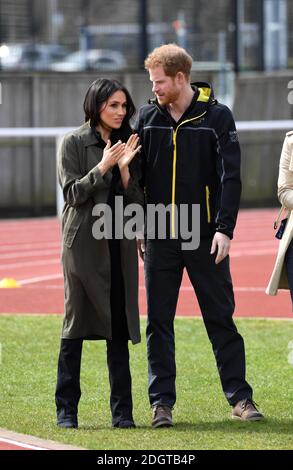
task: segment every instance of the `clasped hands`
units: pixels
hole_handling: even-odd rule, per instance
[[[107,144],[104,150],[102,159],[98,166],[101,173],[103,174],[115,165],[118,164],[120,171],[128,167],[129,164],[137,153],[141,150],[141,145],[138,145],[139,141],[139,138],[137,134],[132,134],[126,143],[122,143],[120,139],[113,147],[110,140],[107,141]]]

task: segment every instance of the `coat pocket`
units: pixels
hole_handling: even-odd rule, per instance
[[[74,208],[71,208],[64,226],[63,235],[63,242],[66,247],[71,248],[76,235],[82,222],[83,218],[83,214],[79,212]]]

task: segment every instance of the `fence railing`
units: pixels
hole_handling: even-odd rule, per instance
[[[74,129],[73,127],[49,127],[19,128],[13,127],[15,128],[0,128],[0,138],[49,138],[47,137],[55,138],[56,149],[56,153],[63,136]],[[270,121],[240,121],[236,122],[236,127],[239,132],[250,132],[265,131],[284,130],[284,131],[293,129],[293,120],[274,120]],[[58,183],[56,185],[56,204],[58,217],[61,215],[63,204],[63,195]]]

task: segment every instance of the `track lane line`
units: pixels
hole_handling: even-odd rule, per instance
[[[59,259],[46,260],[42,260],[29,262],[15,263],[6,264],[4,265],[0,265],[0,270],[15,268],[19,268],[33,266],[39,266],[51,264],[60,264],[60,259],[58,258]]]
[[[35,450],[49,450],[49,449],[31,445],[30,444],[22,443],[18,441],[10,439],[2,438],[0,438],[0,443],[2,442],[8,444],[26,449]]]

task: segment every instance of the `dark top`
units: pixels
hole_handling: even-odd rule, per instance
[[[121,263],[121,251],[120,240],[114,238],[115,236],[115,196],[118,195],[116,189],[121,180],[120,171],[117,163],[112,169],[112,177],[107,204],[109,205],[112,211],[112,239],[108,239],[111,262],[111,309],[112,331],[112,337],[114,340],[118,338],[121,339],[129,339],[129,335],[126,318],[125,309],[125,293],[122,270]],[[99,132],[95,128],[91,128],[98,140],[97,147],[104,149],[106,145]]]
[[[171,115],[156,100],[152,100],[149,104],[141,108],[135,129],[139,135],[142,148],[141,154],[143,183],[147,204],[162,204],[167,207],[171,203],[172,215],[174,221],[175,205],[187,204],[189,209],[194,204],[200,204],[200,232],[202,238],[212,238],[216,231],[223,233],[232,238],[239,207],[241,190],[240,169],[240,148],[234,120],[231,111],[224,105],[217,102],[214,98],[211,86],[206,83],[194,83],[195,95],[190,105],[179,120],[175,122]]]

